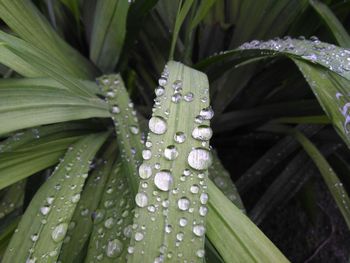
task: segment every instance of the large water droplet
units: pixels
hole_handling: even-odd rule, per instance
[[[62,241],[64,238],[66,234],[68,228],[68,224],[66,223],[62,223],[58,225],[54,228],[54,229],[51,234],[53,241],[58,242]]]
[[[139,170],[139,176],[143,179],[149,179],[147,178],[151,177],[152,173],[152,169],[151,165],[144,163],[140,165]]]
[[[169,160],[175,160],[177,158],[178,154],[178,152],[175,146],[173,145],[171,145],[166,148],[165,147],[164,153],[164,157]]]
[[[155,116],[151,118],[149,122],[149,128],[153,133],[158,134],[163,134],[165,133],[167,129],[167,124],[163,117],[157,116]]]
[[[211,128],[209,126],[205,125],[200,125],[193,130],[192,135],[193,138],[198,140],[207,141],[211,138],[213,133]]]
[[[144,207],[147,206],[148,202],[148,198],[146,194],[144,193],[139,193],[135,196],[135,200],[136,204],[140,207]]]
[[[204,108],[201,110],[199,115],[205,120],[209,120],[213,118],[214,114],[214,113],[211,107],[210,106],[206,108]]]
[[[173,181],[172,175],[171,175],[170,171],[166,170],[162,170],[162,171],[156,173],[155,177],[154,178],[154,182],[158,189],[162,190],[163,191],[169,191],[171,185]]]
[[[184,197],[183,197],[179,199],[178,202],[178,208],[183,211],[184,211],[188,210],[190,206],[190,202],[188,198]]]
[[[196,148],[191,151],[188,156],[188,163],[193,169],[200,170],[204,170],[208,168],[212,163],[212,158],[211,154],[207,149],[201,148]]]
[[[202,225],[197,225],[193,227],[193,232],[195,235],[200,237],[204,235],[205,233],[205,227]]]
[[[106,253],[107,257],[114,258],[119,257],[122,252],[123,248],[123,244],[117,239],[113,239],[113,240],[108,241],[106,249]]]

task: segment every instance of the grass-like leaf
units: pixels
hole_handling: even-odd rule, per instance
[[[134,202],[133,195],[129,186],[126,174],[125,165],[122,161],[122,159],[118,159],[114,165],[103,193],[99,206],[94,215],[94,222],[93,231],[90,240],[89,247],[85,262],[126,262],[126,257],[128,253],[128,248],[132,232]]]
[[[47,84],[47,81],[43,80],[34,81],[30,80],[28,82],[21,80],[5,80],[4,82],[0,81],[0,123],[6,123],[6,125],[0,125],[0,135],[17,130],[38,125],[81,119],[96,117],[107,117],[109,116],[106,104],[101,100],[97,98],[88,98],[77,95],[69,91],[60,85]]]
[[[58,259],[59,252],[69,227],[72,227],[71,219],[78,201],[88,173],[90,164],[95,154],[106,138],[107,133],[89,135],[80,140],[69,149],[64,158],[47,182],[39,189],[22,218],[17,231],[13,236],[4,257],[2,262],[34,262],[38,260],[46,262],[54,262]]]
[[[48,22],[31,1],[21,0],[0,0],[0,18],[15,32],[24,40],[50,55],[52,60],[68,71],[70,76],[88,79],[92,77],[97,73],[95,68],[78,52],[71,47],[62,39],[58,35]]]
[[[169,62],[158,82],[160,86],[157,90],[157,97],[152,117],[149,122],[149,132],[143,153],[144,162],[139,169],[139,174],[141,179],[139,191],[135,198],[137,206],[134,220],[135,228],[131,244],[132,252],[128,261],[133,262],[161,260],[168,262],[180,260],[199,262],[204,255],[205,218],[207,207],[206,179],[208,175],[207,170],[212,161],[208,142],[212,134],[209,121],[214,115],[209,105],[208,90],[208,82],[205,75],[176,62]]]
[[[19,182],[8,187],[8,188],[4,189],[5,193],[1,198],[0,207],[0,219],[2,219],[23,205],[24,195],[24,193],[26,182],[27,181],[23,180]]]
[[[128,1],[120,0],[107,0],[103,1],[97,1],[96,6],[90,44],[90,58],[103,72],[108,73],[112,72],[118,61],[123,45],[126,32],[126,23],[128,11],[130,4]]]
[[[78,203],[71,221],[74,222],[74,227],[68,229],[66,242],[63,243],[60,253],[59,260],[67,263],[82,262],[85,256],[84,250],[90,237],[93,227],[93,223],[92,218],[96,216],[96,209],[100,203],[102,194],[106,190],[105,187],[110,175],[115,157],[115,150],[116,146],[113,142],[105,151],[101,158],[97,160],[97,166],[90,175],[86,184],[81,194],[81,197]]]

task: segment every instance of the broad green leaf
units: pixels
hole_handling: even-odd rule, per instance
[[[65,238],[68,228],[72,226],[71,220],[78,201],[88,173],[90,164],[94,156],[107,137],[107,133],[100,133],[87,136],[80,140],[69,149],[61,162],[53,173],[50,178],[38,191],[23,216],[16,232],[13,236],[3,259],[3,263],[10,262],[25,262],[29,260],[35,261],[39,260],[45,262],[55,262],[58,258],[60,249]]]
[[[125,169],[126,163],[123,163],[122,159],[118,159],[115,163],[112,170],[107,183],[103,191],[103,194],[98,207],[94,215],[94,224],[91,236],[87,255],[85,259],[85,263],[100,262],[126,262],[126,257],[128,253],[128,248],[132,232],[132,227],[134,212],[134,199],[127,179],[128,175]]]
[[[121,159],[122,159],[125,164],[124,169],[127,171],[129,184],[132,189],[133,193],[137,193],[138,184],[137,173],[140,163],[142,146],[140,142],[141,141],[140,130],[133,104],[130,99],[124,85],[123,81],[119,75],[107,75],[98,79],[99,85],[105,97],[109,107],[110,115],[114,123],[117,137],[117,141]]]
[[[0,18],[15,32],[24,40],[50,55],[51,60],[58,66],[67,70],[69,76],[88,79],[93,77],[96,71],[92,65],[86,59],[59,37],[42,14],[37,9],[31,1],[23,0],[0,0]]]
[[[348,33],[344,27],[329,7],[325,4],[318,0],[309,0],[310,4],[321,17],[336,39],[340,46],[345,47],[350,47],[350,37]]]
[[[270,125],[272,126],[262,127],[263,130],[267,130],[276,132],[280,132],[289,134],[295,138],[301,145],[305,151],[313,161],[320,172],[326,184],[346,222],[349,229],[350,229],[350,199],[342,183],[335,172],[326,159],[316,146],[301,132],[295,129],[289,128],[288,126],[276,125]]]
[[[224,195],[210,180],[208,186],[208,192],[210,199],[208,207],[207,226],[207,236],[218,251],[225,262],[289,262],[283,255],[263,233],[228,199]]]
[[[101,158],[97,160],[97,166],[90,175],[86,184],[81,194],[81,197],[78,203],[71,220],[74,224],[74,227],[68,229],[67,234],[68,239],[63,244],[60,252],[59,261],[67,263],[82,262],[84,253],[83,249],[86,246],[93,228],[93,223],[92,218],[96,218],[97,214],[96,209],[101,201],[101,197],[104,191],[106,191],[105,187],[111,172],[115,154],[115,144],[111,144],[106,150]]]
[[[146,148],[142,153],[144,161],[139,169],[139,175],[141,179],[138,193],[135,198],[137,206],[135,213],[134,223],[135,227],[131,243],[132,251],[129,262],[150,262],[161,260],[165,262],[184,261],[202,262],[204,254],[205,221],[207,199],[206,184],[208,174],[207,170],[211,164],[212,158],[208,148],[208,142],[212,134],[209,121],[214,115],[209,105],[208,92],[208,81],[204,74],[185,66],[181,63],[169,61],[159,81],[160,86],[156,92],[157,96],[152,117],[149,122],[150,131],[145,144]]]
[[[0,125],[0,135],[17,130],[21,129],[45,124],[97,117],[107,117],[109,116],[106,104],[101,100],[97,98],[88,98],[77,95],[65,89],[60,85],[47,85],[45,80],[36,82],[30,81],[27,83],[22,80],[5,80],[5,83],[2,85],[0,80],[0,123],[6,123],[6,125]]]
[[[246,212],[240,196],[231,178],[229,173],[222,164],[217,154],[215,152],[213,155],[213,163],[209,168],[209,177],[218,188],[224,193],[226,197],[234,203],[238,208],[242,210],[242,212]]]
[[[105,0],[103,1],[97,1],[94,17],[94,21],[92,31],[90,42],[90,59],[105,73],[111,73],[117,65],[124,42],[126,31],[126,23],[128,11],[130,4],[127,0]]]

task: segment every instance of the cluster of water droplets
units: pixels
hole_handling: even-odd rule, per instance
[[[45,197],[41,195],[36,195],[32,201],[32,205],[37,207],[37,213],[33,220],[30,236],[28,238],[32,243],[28,251],[28,257],[25,262],[36,262],[42,260],[50,260],[50,258],[57,258],[60,247],[60,243],[65,239],[68,228],[74,226],[74,222],[70,222],[71,217],[76,205],[80,198],[80,193],[85,181],[90,162],[81,158],[88,145],[82,143],[78,146],[69,148],[64,158],[56,168],[52,175],[44,185],[42,191],[49,194]],[[36,244],[39,240],[41,234],[47,235],[47,231],[49,231],[52,242],[58,246],[51,245],[47,252],[41,254],[39,259],[36,255]],[[26,237],[27,229],[20,228],[15,231],[15,235]],[[9,248],[10,253],[16,253],[13,248]]]
[[[184,66],[180,66],[179,74],[170,73],[166,66],[159,80],[159,85],[155,91],[156,96],[153,111],[153,115],[149,122],[149,133],[145,143],[145,148],[142,153],[144,161],[139,167],[140,187],[135,199],[137,206],[133,228],[133,241],[128,250],[130,256],[137,253],[144,253],[143,248],[147,246],[149,232],[160,231],[164,236],[164,242],[160,244],[158,248],[159,254],[153,262],[163,262],[165,258],[183,261],[187,260],[188,254],[184,255],[181,250],[185,241],[200,244],[196,250],[192,251],[194,257],[200,258],[204,257],[203,245],[205,232],[205,218],[207,211],[208,195],[206,191],[207,170],[212,162],[209,144],[212,133],[209,123],[214,114],[208,103],[208,87],[190,87],[199,83],[183,80]],[[189,132],[186,121],[193,115],[193,128]],[[144,216],[149,220],[148,225],[141,221]],[[183,167],[181,172],[178,167]]]
[[[268,52],[267,55],[271,54],[278,55],[280,52],[295,55],[311,62],[319,64],[349,79],[350,79],[350,49],[346,49],[330,44],[322,42],[316,37],[311,37],[310,40],[306,40],[303,36],[298,39],[293,39],[289,37],[286,37],[282,39],[278,38],[267,41],[263,41],[255,40],[245,43],[238,48],[242,50],[255,49],[264,50]]]
[[[118,139],[119,148],[121,156],[124,162],[128,163],[134,167],[133,169],[129,169],[130,177],[137,177],[137,168],[139,165],[138,161],[142,151],[136,147],[140,144],[134,141],[141,141],[141,135],[136,114],[133,103],[129,99],[128,94],[119,75],[106,75],[99,79],[98,78],[99,85],[105,97],[105,101],[108,103],[111,115],[115,128]]]
[[[125,257],[128,242],[131,236],[133,213],[133,202],[128,184],[125,177],[121,162],[118,162],[113,169],[110,175],[101,199],[100,204],[97,210],[93,212],[92,216],[93,224],[94,224],[93,229],[92,236],[90,240],[90,246],[96,248],[88,252],[87,262],[98,262],[107,259],[111,259]]]

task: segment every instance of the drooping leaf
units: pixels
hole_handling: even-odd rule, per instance
[[[96,74],[96,70],[86,59],[70,46],[62,39],[58,35],[50,25],[43,15],[39,12],[35,6],[31,1],[21,0],[0,0],[0,18],[15,32],[23,39],[32,45],[50,55],[51,60],[57,65],[65,69],[69,76],[88,79],[92,78]]]
[[[119,59],[124,42],[126,31],[126,24],[128,11],[130,4],[128,1],[120,0],[106,0],[104,1],[97,1],[95,10],[94,19],[90,42],[90,59],[105,73],[109,73],[113,71]]]
[[[64,158],[46,183],[38,191],[23,216],[16,232],[13,236],[11,240],[2,262],[19,262],[34,261],[38,260],[46,262],[54,262],[58,259],[59,252],[69,227],[76,205],[79,200],[82,189],[89,170],[89,166],[95,154],[106,138],[107,133],[100,133],[87,136],[80,140],[69,149]]]
[[[67,90],[65,87],[54,82],[43,80],[32,81],[14,80],[5,80],[0,82],[0,123],[6,123],[6,125],[0,125],[0,134],[4,134],[21,129],[45,124],[97,117],[109,117],[108,111],[105,103],[96,97],[90,98],[79,96]]]
[[[350,47],[350,37],[348,33],[344,27],[329,7],[325,4],[318,0],[309,0],[310,4],[321,17],[324,21],[339,44],[340,46],[345,47]]]

